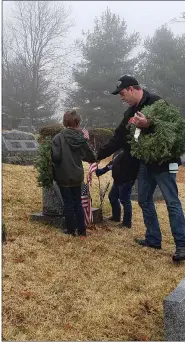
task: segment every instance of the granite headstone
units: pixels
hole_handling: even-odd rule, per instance
[[[32,220],[38,221],[45,222],[51,225],[56,226],[60,228],[65,228],[64,211],[64,207],[63,200],[61,195],[60,190],[56,182],[54,180],[53,183],[52,187],[48,188],[43,188],[42,195],[43,205],[42,212],[40,213],[36,213],[31,216]],[[102,221],[103,219],[101,210],[97,208],[92,208],[93,217],[93,221],[94,223],[98,223]]]
[[[185,166],[185,155],[184,153],[181,157],[182,166]]]
[[[35,137],[32,133],[23,132],[18,130],[12,130],[10,131],[3,131],[2,134],[2,152],[3,162],[7,163],[24,164],[32,164],[36,157],[38,149],[38,143]]]
[[[132,189],[132,194],[131,196],[132,200],[138,200],[138,182],[137,179]],[[154,200],[162,200],[164,199],[162,194],[158,186],[157,186],[153,196]]]
[[[165,340],[168,341],[185,341],[185,278],[184,278],[174,291],[167,296],[164,301],[164,330]]]
[[[53,186],[49,188],[43,188],[43,214],[46,215],[51,216],[63,216],[63,206],[64,208],[63,200],[61,195],[60,190],[56,182],[54,180],[53,182]]]
[[[18,130],[20,131],[32,133],[35,133],[36,131],[35,127],[32,124],[32,120],[29,119],[29,118],[26,118],[22,119],[19,126],[18,125]]]
[[[42,203],[43,205],[42,212],[33,214],[31,216],[32,220],[36,221],[40,221],[57,227],[63,229],[65,228],[64,211],[64,206],[62,197],[58,186],[55,181],[53,181],[53,185],[49,188],[43,187],[42,190]]]

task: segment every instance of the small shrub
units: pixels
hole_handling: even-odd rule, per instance
[[[40,143],[42,143],[46,137],[50,137],[53,138],[57,133],[62,132],[60,131],[64,129],[64,128],[62,124],[54,124],[56,125],[46,126],[44,127],[39,130],[39,134],[38,141]]]
[[[110,140],[113,135],[114,130],[113,129],[105,128],[94,128],[96,129],[91,129],[89,130],[89,134],[90,140],[89,138],[89,143],[91,147],[92,148],[98,150],[100,148]]]

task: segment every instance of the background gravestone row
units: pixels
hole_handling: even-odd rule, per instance
[[[3,162],[7,163],[20,164],[33,164],[34,161],[36,157],[38,149],[38,143],[34,135],[34,134],[17,130],[13,130],[11,131],[3,131],[2,134],[2,156]]]

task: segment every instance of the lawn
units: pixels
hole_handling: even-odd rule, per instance
[[[104,224],[100,226],[90,227],[87,238],[83,240],[63,235],[59,230],[43,224],[30,221],[30,214],[42,210],[42,195],[41,188],[37,188],[36,171],[32,166],[20,166],[3,164],[3,220],[6,224],[7,234],[7,242],[3,247],[3,316],[2,327],[4,340],[138,340],[163,340],[163,300],[176,286],[184,278],[185,268],[185,262],[175,266],[171,260],[174,249],[173,239],[170,233],[167,211],[163,202],[156,203],[163,236],[163,250],[154,250],[140,247],[135,244],[134,237],[143,237],[145,231],[141,211],[136,202],[133,202],[133,230],[119,229],[116,225]],[[178,177],[178,184],[180,197],[185,211],[185,168],[181,167]],[[93,203],[97,208],[99,201],[97,178],[94,175],[92,191]],[[104,215],[110,214],[110,209],[106,195],[104,207]],[[101,186],[111,179],[111,173],[101,177]]]

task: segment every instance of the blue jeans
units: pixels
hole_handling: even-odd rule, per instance
[[[64,213],[67,231],[72,234],[76,232],[76,228],[78,232],[78,235],[86,235],[86,231],[84,219],[84,213],[81,201],[81,186],[78,186],[74,187],[60,187],[60,191],[64,202]]]
[[[124,226],[131,227],[132,219],[132,212],[131,193],[133,184],[129,182],[130,183],[125,183],[122,185],[118,185],[114,182],[108,196],[112,209],[112,216],[116,221],[120,221],[121,213],[121,208],[120,203],[122,204],[124,209],[123,224]]]
[[[167,206],[171,230],[176,246],[180,247],[185,246],[185,219],[182,208],[181,203],[178,197],[178,190],[176,182],[176,174],[165,172],[157,174],[149,172],[145,164],[141,163],[139,172],[138,177],[138,203],[142,209],[144,221],[146,228],[146,233],[145,238],[147,242],[151,244],[156,246],[160,246],[162,238],[158,220],[154,203],[153,199],[153,195],[156,187],[158,185],[161,191]]]

